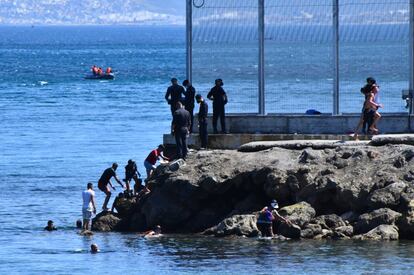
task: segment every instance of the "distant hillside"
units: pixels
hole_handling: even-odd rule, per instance
[[[79,0],[2,0],[0,3],[0,24],[133,24],[184,24],[185,20],[185,0]]]

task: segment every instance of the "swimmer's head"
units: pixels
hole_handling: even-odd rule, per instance
[[[76,222],[76,227],[79,229],[83,228],[82,227],[82,222],[79,218]]]
[[[91,243],[91,253],[95,253],[99,252],[99,248],[98,248],[97,244],[93,243],[92,245]]]

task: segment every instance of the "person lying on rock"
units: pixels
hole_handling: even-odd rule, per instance
[[[262,237],[273,237],[273,221],[276,219],[286,223],[289,225],[293,225],[290,221],[279,214],[276,209],[278,208],[278,204],[276,200],[272,200],[269,207],[264,207],[259,213],[259,215],[257,221],[257,226],[259,230],[261,233]]]
[[[54,226],[54,222],[51,220],[50,219],[47,223],[47,225],[44,229],[44,230],[49,231],[54,231],[58,229]]]

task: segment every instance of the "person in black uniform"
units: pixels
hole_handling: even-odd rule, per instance
[[[215,134],[219,133],[218,132],[217,129],[217,122],[218,118],[220,118],[221,126],[222,133],[226,133],[225,120],[225,106],[227,103],[227,96],[223,88],[222,89],[223,83],[224,82],[220,79],[216,79],[215,81],[215,85],[210,91],[207,96],[208,99],[213,100],[213,129]]]
[[[199,110],[198,116],[199,126],[199,133],[201,144],[201,149],[203,149],[207,148],[208,140],[207,124],[208,106],[203,97],[199,94],[196,95],[196,100],[199,105],[200,105]]]
[[[171,81],[172,85],[169,87],[168,87],[165,97],[166,100],[170,105],[172,116],[177,109],[176,106],[178,101],[179,103],[182,99],[182,94],[183,96],[185,92],[183,87],[179,85],[178,86],[178,81],[176,78],[172,78]]]
[[[139,178],[141,177],[141,175],[138,170],[136,163],[136,162],[131,159],[130,159],[125,167],[125,178],[124,182],[126,183],[126,189],[128,192],[129,194],[130,190],[130,183],[133,178],[135,183],[134,190],[136,190],[141,186],[142,182]]]
[[[195,104],[194,105],[194,100],[196,91],[195,89],[189,81],[190,80],[184,80],[182,84],[186,89],[185,94],[184,92],[185,98],[185,102],[184,100],[185,108],[190,114],[191,120],[191,125],[189,131],[191,134],[193,131],[193,125],[194,117],[193,113]]]
[[[123,184],[122,183],[118,178],[115,172],[118,166],[118,164],[117,163],[113,163],[111,167],[106,169],[101,176],[98,182],[98,188],[103,192],[107,195],[106,196],[102,209],[106,212],[108,210],[107,205],[111,196],[111,192],[108,186],[108,184],[110,185],[113,190],[115,190],[110,180],[113,176],[117,182],[124,188]]]
[[[184,107],[180,101],[176,105],[177,109],[173,115],[173,134],[174,132],[177,148],[177,159],[181,158],[185,160],[188,151],[187,146],[187,139],[191,122],[190,114]]]

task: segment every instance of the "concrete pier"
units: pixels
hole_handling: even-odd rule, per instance
[[[340,115],[336,116],[328,115],[271,115],[261,116],[259,115],[234,114],[226,116],[226,123],[229,134],[219,134],[213,135],[211,116],[208,121],[209,141],[209,148],[214,149],[236,149],[246,143],[256,141],[302,140],[330,140],[345,141],[354,140],[351,135],[358,123],[360,118],[359,114]],[[380,122],[378,126],[382,133],[390,134],[403,133],[411,133],[414,128],[414,117],[407,114],[383,114]],[[197,127],[194,127],[194,134],[189,137],[189,146],[195,148],[199,148],[200,144],[197,132]],[[175,142],[174,138],[171,134],[166,134],[163,139],[165,146],[174,146]],[[369,140],[371,136],[360,135],[360,140]],[[198,121],[196,117],[194,121]]]

